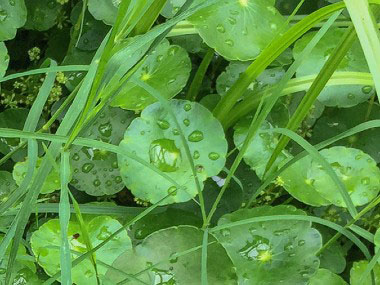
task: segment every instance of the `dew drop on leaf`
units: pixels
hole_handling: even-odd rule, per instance
[[[172,196],[176,196],[177,194],[177,187],[173,186],[171,186],[168,190],[168,194]]]
[[[92,163],[85,163],[82,167],[82,172],[87,173],[88,173],[94,168],[94,164]]]
[[[93,183],[94,186],[97,187],[101,185],[101,183],[99,179],[95,179]]]
[[[5,10],[1,9],[0,10],[0,22],[2,22],[6,20],[8,16],[8,14]]]
[[[112,126],[109,122],[104,124],[99,125],[98,130],[100,134],[106,137],[110,137],[112,134]]]
[[[225,33],[225,29],[223,25],[222,24],[218,24],[216,27],[217,31],[221,33]]]
[[[225,39],[225,44],[227,44],[227,45],[232,47],[233,45],[234,47],[234,43],[231,39],[227,39],[226,41]]]
[[[168,122],[165,120],[157,120],[157,124],[159,127],[160,128],[163,130],[165,130],[169,128],[170,126],[169,122]]]
[[[191,108],[192,108],[190,104],[185,104],[184,107],[184,109],[186,112],[191,110]]]
[[[365,94],[367,94],[371,93],[372,89],[373,90],[372,86],[365,86],[362,88],[362,92]]]
[[[370,183],[370,178],[368,177],[366,177],[362,179],[361,182],[363,185],[369,185]]]
[[[185,126],[189,126],[190,124],[190,123],[189,119],[184,119],[183,122]]]
[[[200,130],[196,130],[194,131],[188,136],[188,140],[191,142],[199,142],[203,140],[204,136],[203,137],[203,132],[199,131]]]
[[[194,159],[198,159],[200,156],[200,155],[199,151],[194,151],[193,157]]]
[[[212,152],[208,155],[209,159],[214,160],[215,160],[219,159],[220,155],[218,153]]]
[[[164,172],[173,172],[177,170],[180,162],[181,156],[180,150],[176,146],[174,141],[169,139],[159,139],[155,140],[151,143],[149,151],[150,163],[159,169]]]

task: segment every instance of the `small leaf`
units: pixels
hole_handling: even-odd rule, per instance
[[[0,78],[2,78],[5,74],[7,70],[9,63],[9,57],[8,53],[7,48],[3,42],[0,42]]]
[[[54,192],[56,190],[60,189],[60,175],[58,171],[53,168],[45,180],[41,189],[41,193],[45,194]],[[13,170],[13,177],[17,184],[17,185],[21,185],[22,182],[25,176],[28,169],[28,157],[25,161],[16,163]],[[41,164],[42,160],[40,157],[37,161],[37,168],[35,171],[34,175],[35,177],[37,171]]]
[[[254,59],[262,51],[285,24],[285,20],[280,14],[274,6],[274,0],[230,0],[228,1],[218,1],[217,3],[199,11],[189,18],[190,22],[193,23],[199,34],[209,46],[213,48],[224,57],[229,60],[238,60],[245,61]],[[199,0],[194,3],[204,2],[206,0]]]
[[[18,28],[22,27],[25,24],[27,16],[27,10],[25,5],[24,0],[10,0],[6,1],[1,1],[0,8],[0,41],[3,41],[13,39],[15,36]]]
[[[178,129],[172,118],[158,102],[144,109],[140,118],[135,119],[128,128],[120,145],[122,149],[135,154],[163,172],[183,187],[179,189],[169,181],[157,173],[138,162],[122,155],[118,156],[119,167],[125,184],[137,198],[154,203],[159,201],[169,194],[173,194],[163,202],[168,204],[188,201],[198,193],[194,180],[192,169]],[[222,169],[225,163],[227,148],[227,144],[222,127],[207,109],[198,103],[182,100],[171,100],[170,105],[180,124],[193,158],[198,177],[202,181],[209,177],[217,175]]]
[[[120,191],[124,188],[118,167],[117,158],[116,154],[105,151],[100,149],[84,147],[74,146],[71,152],[70,162],[73,173],[71,184],[77,189],[85,192],[90,195],[96,196],[111,195]],[[103,141],[113,144],[119,144],[123,137],[124,133],[134,116],[132,112],[118,108],[106,107],[84,135],[85,137]]]
[[[188,54],[183,48],[174,45],[170,45],[168,41],[164,40],[146,60],[140,68],[136,72],[131,79],[121,90],[117,96],[113,100],[111,104],[112,106],[119,107],[130,110],[142,110],[147,106],[157,101],[157,100],[146,91],[132,82],[135,79],[141,80],[148,84],[158,91],[164,97],[170,99],[179,93],[185,86],[190,74],[191,64]]]
[[[321,236],[319,232],[311,227],[311,223],[304,221],[278,220],[276,221],[267,221],[248,224],[222,229],[217,234],[217,238],[227,251],[233,262],[236,267],[237,273],[241,284],[261,284],[265,285],[276,284],[305,284],[316,271],[319,266],[319,260],[315,253],[321,248],[322,242]],[[298,210],[292,206],[281,205],[274,207],[267,206],[250,209],[241,209],[233,213],[225,215],[218,222],[219,227],[226,224],[260,216],[283,215],[305,215],[304,211]]]
[[[24,28],[40,31],[45,31],[51,28],[57,24],[58,16],[61,11],[62,7],[56,0],[27,0],[26,5],[28,12],[27,21]]]
[[[88,9],[95,19],[103,21],[105,24],[109,25],[113,25],[117,16],[118,8],[121,2],[121,0],[88,0]]]
[[[327,106],[350,107],[354,106],[367,100],[374,94],[374,88],[362,88],[365,86],[355,85],[340,85],[327,87],[322,91],[318,97],[318,100]],[[305,59],[297,71],[297,77],[318,74],[322,67],[329,57],[345,33],[345,29],[337,28],[330,29],[318,44],[311,55]],[[359,41],[356,41],[339,66],[336,71],[340,72],[344,71],[357,72],[369,72],[369,69],[361,47]],[[294,58],[297,59],[305,47],[312,39],[316,32],[312,32],[307,34],[297,41],[293,50]]]
[[[352,267],[350,271],[350,284],[353,285],[366,285],[379,284],[380,280],[380,265],[376,264],[373,270],[375,279],[374,282],[375,280],[374,284],[371,280],[372,280],[371,275],[370,275],[366,277],[368,278],[364,279],[364,282],[360,282],[362,276],[365,271],[369,261],[363,260],[362,261],[354,262]]]
[[[37,258],[39,264],[50,277],[60,270],[60,251],[61,241],[59,219],[51,219],[40,227],[37,231],[32,234],[31,241],[32,250]],[[88,231],[91,242],[94,247],[101,243],[122,226],[118,221],[106,216],[99,216],[88,221]],[[96,252],[96,258],[103,263],[111,265],[122,252],[131,248],[131,242],[125,230],[119,234],[98,250]],[[96,284],[96,277],[94,268],[89,259],[85,259],[76,266],[72,268],[72,280],[76,285]],[[70,221],[68,230],[70,249],[78,254],[72,254],[72,259],[76,258],[87,251],[80,228],[79,223]],[[98,268],[99,274],[104,274],[108,268],[99,263]]]

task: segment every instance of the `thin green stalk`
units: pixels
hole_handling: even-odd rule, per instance
[[[167,0],[155,0],[149,7],[145,14],[143,14],[141,21],[138,22],[134,29],[132,33],[133,36],[143,34],[150,30],[150,29],[153,25],[160,14],[161,11],[165,4],[166,4]]]
[[[204,77],[211,62],[213,58],[214,54],[214,50],[210,47],[202,60],[202,61],[196,73],[192,82],[186,95],[186,99],[192,101],[196,101],[196,99],[198,95],[201,88]]]

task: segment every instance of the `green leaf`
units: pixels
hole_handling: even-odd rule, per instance
[[[219,95],[224,96],[227,92],[236,82],[241,74],[250,66],[251,62],[243,62],[233,61],[227,66],[226,70],[219,75],[216,81],[216,89]],[[246,91],[244,95],[251,95],[261,90],[266,87],[276,85],[285,73],[283,68],[270,68],[263,71],[251,84]]]
[[[311,175],[310,170],[312,163],[312,159],[310,156],[306,156],[290,166],[277,178],[277,183],[283,186],[287,191],[291,195],[298,200],[304,203],[309,205],[316,206],[330,205],[331,203],[320,195],[312,185],[312,181],[309,176]]]
[[[350,107],[354,106],[367,100],[374,94],[374,89],[372,86],[350,85],[339,85],[337,86],[330,86],[325,88],[318,97],[318,100],[327,106]],[[297,71],[297,77],[318,74],[346,31],[346,29],[336,28],[331,28],[318,44],[311,55],[305,59]],[[368,72],[369,69],[359,42],[357,39],[336,70],[338,72]],[[307,34],[297,41],[293,50],[294,58],[297,59],[305,47],[312,39],[316,32],[312,32]]]
[[[311,285],[326,285],[324,284],[333,285],[346,285],[347,283],[339,276],[326,269],[319,269],[315,275],[311,278],[308,284]]]
[[[319,260],[316,256],[316,252],[321,248],[322,242],[321,236],[319,232],[311,227],[311,223],[306,221],[300,221],[280,220],[278,221],[269,221],[247,224],[220,230],[217,234],[217,238],[224,246],[236,267],[240,282],[246,284],[306,284],[310,277],[315,273],[319,266]],[[305,215],[304,211],[298,210],[292,206],[281,205],[274,207],[267,206],[250,209],[242,209],[230,214],[225,215],[219,220],[218,226],[254,217],[276,215]]]
[[[111,104],[112,106],[119,107],[130,110],[142,110],[147,106],[157,101],[157,100],[146,91],[131,81],[136,80],[141,80],[155,89],[164,97],[170,99],[179,93],[185,86],[190,74],[191,68],[191,62],[185,49],[175,45],[170,45],[168,41],[164,40],[146,60],[135,73],[132,77],[130,81],[125,84],[117,96],[113,100]]]
[[[84,191],[88,194],[94,196],[111,195],[121,191],[124,187],[118,168],[117,158],[116,154],[97,148],[93,148],[74,146],[71,152],[71,166],[73,170],[73,174],[71,184],[79,190]],[[134,116],[132,112],[117,108],[107,107],[99,116],[84,135],[86,137],[117,145],[122,139],[124,133]]]
[[[0,203],[3,203],[7,201],[13,192],[17,189],[17,185],[13,178],[11,173],[4,171],[0,171]],[[9,216],[0,216],[0,227],[4,228],[8,228],[11,224],[13,220],[13,217]]]
[[[367,120],[375,120],[380,118],[380,106],[376,103],[373,104],[365,102],[354,107],[341,109],[329,108],[317,122],[313,129],[313,133],[310,141],[315,144],[337,135],[366,121],[366,115],[370,109],[371,112]],[[377,143],[380,141],[380,128],[372,128],[362,132],[348,137],[334,144],[339,145],[353,147],[359,149],[368,154],[379,163],[380,161],[380,154]],[[358,114],[354,116],[353,114]]]
[[[334,170],[338,176],[343,182],[355,206],[360,206],[368,203],[377,196],[380,190],[380,170],[377,166],[375,161],[368,155],[357,149],[336,146],[328,149],[323,149],[320,153],[324,157]],[[335,205],[342,207],[346,207],[341,195],[338,190],[330,186],[334,184],[331,178],[319,163],[313,161],[308,173],[311,185],[319,192],[321,196]]]
[[[40,31],[45,31],[51,28],[57,24],[58,17],[61,11],[62,7],[57,1],[51,0],[27,0],[25,3],[28,11],[27,20],[26,25],[25,23],[25,28]]]
[[[267,163],[273,152],[273,151],[277,144],[279,135],[275,133],[269,132],[273,127],[269,122],[265,121],[258,131],[258,134],[253,138],[243,156],[244,160],[256,173],[258,177],[262,178]],[[234,136],[234,142],[236,147],[240,150],[247,136],[249,127],[253,117],[246,117],[239,122],[234,128],[235,129]],[[278,168],[288,157],[292,156],[286,151],[283,151],[283,152],[277,159],[275,164]]]
[[[103,21],[105,24],[109,25],[113,25],[116,19],[119,6],[121,2],[121,0],[88,0],[88,9],[95,19]]]
[[[165,173],[183,187],[179,189],[169,181],[141,164],[122,155],[118,155],[119,167],[125,184],[137,198],[154,203],[171,193],[170,197],[165,200],[165,204],[188,201],[197,194],[197,190],[189,160],[187,158],[182,140],[171,116],[158,102],[144,109],[140,118],[135,119],[128,128],[120,145],[123,150],[131,152]],[[178,120],[182,125],[182,130],[189,146],[196,168],[198,177],[202,182],[207,178],[218,174],[224,167],[227,149],[227,143],[224,136],[224,132],[220,124],[205,107],[197,103],[181,100],[171,100],[170,105]]]
[[[7,70],[9,62],[9,57],[8,53],[7,48],[3,42],[0,42],[0,78],[2,78],[5,74]]]
[[[139,267],[135,262],[128,262],[132,253],[128,252],[119,257],[113,266],[128,273],[137,273],[148,267],[149,276],[145,273],[145,281],[151,284],[155,279],[157,284],[200,284],[201,276],[201,248],[203,236],[203,231],[197,228],[190,226],[179,226],[157,231],[146,238],[141,244],[136,247],[135,251],[138,258],[134,259],[139,263]],[[208,257],[208,278],[209,284],[237,284],[237,278],[231,261],[223,247],[217,243],[213,236],[209,234]],[[196,248],[186,255],[176,256],[176,254],[190,250]]]
[[[362,261],[354,262],[352,267],[350,271],[350,284],[353,285],[366,285],[379,284],[380,280],[380,265],[376,264],[373,271],[374,273],[375,281],[373,284],[371,277],[372,276],[367,276],[367,278],[363,281],[365,282],[360,282],[362,276],[365,271],[369,261],[363,260]]]
[[[187,0],[168,0],[163,8],[160,14],[166,18],[173,18],[186,1]]]
[[[32,250],[37,258],[39,264],[50,277],[60,270],[60,256],[61,239],[60,228],[58,219],[51,219],[40,227],[37,231],[32,234],[31,241]],[[123,231],[96,252],[96,256],[98,261],[98,273],[103,275],[107,271],[108,267],[101,265],[105,263],[111,265],[122,252],[131,248],[131,242],[126,231]],[[106,216],[98,216],[87,222],[87,227],[91,242],[94,247],[103,241],[122,226],[118,221]],[[96,284],[96,278],[95,271],[90,259],[87,259],[76,266],[72,268],[72,281],[76,284]],[[80,228],[79,223],[71,221],[68,228],[68,232],[70,248],[72,252],[72,261],[78,254],[81,255],[87,251]]]
[[[24,0],[11,0],[7,1],[2,1],[0,5],[0,41],[3,41],[13,39],[15,36],[18,28],[22,27],[25,24],[27,16],[27,10],[25,5]]]
[[[285,20],[280,14],[274,6],[274,0],[255,0],[253,1],[243,0],[237,1],[221,1],[198,12],[189,18],[190,22],[194,25],[200,35],[209,46],[213,48],[224,57],[229,60],[239,60],[244,61],[254,59],[269,43],[285,24]],[[198,0],[197,3],[205,1],[203,0]]]
[[[41,189],[41,193],[45,194],[54,192],[56,190],[60,189],[60,175],[58,171],[53,168],[44,182],[42,187]],[[21,185],[22,182],[28,170],[28,157],[25,161],[16,163],[13,170],[13,177],[17,184],[17,185]],[[41,157],[37,160],[37,164],[35,174],[39,168],[42,162],[42,161]]]

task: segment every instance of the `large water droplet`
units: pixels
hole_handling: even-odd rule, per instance
[[[176,146],[174,141],[169,139],[158,139],[151,143],[149,151],[150,163],[164,172],[173,172],[177,170],[179,166],[181,158],[181,154],[179,149]]]
[[[118,184],[122,182],[122,178],[120,176],[116,176],[114,179],[114,181]]]
[[[188,137],[188,140],[191,142],[198,142],[202,141],[204,137],[202,132],[198,130],[193,131]]]
[[[177,194],[177,187],[175,186],[170,186],[172,187],[168,188],[168,191],[167,189],[168,194],[172,196],[176,196]]]
[[[200,155],[199,151],[194,151],[193,157],[194,159],[198,159],[200,156]]]
[[[89,173],[94,167],[94,164],[92,163],[85,163],[82,167],[82,171],[85,173]]]
[[[169,128],[170,127],[170,123],[165,120],[157,120],[157,124],[161,129],[165,130]]]
[[[208,159],[214,160],[214,161],[218,159],[219,159],[220,155],[219,154],[215,152],[210,152],[212,153],[209,153],[208,157],[210,158]]]
[[[108,122],[109,123],[101,124],[99,125],[98,130],[100,134],[106,137],[110,137],[112,134],[112,125]]]
[[[362,92],[365,94],[367,94],[372,93],[370,92],[374,89],[373,88],[372,86],[365,86],[362,88]]]
[[[244,258],[251,261],[252,260],[260,260],[261,256],[265,255],[269,252],[271,248],[267,239],[259,236],[254,236],[252,242],[248,241],[244,247],[239,250],[239,254]]]

